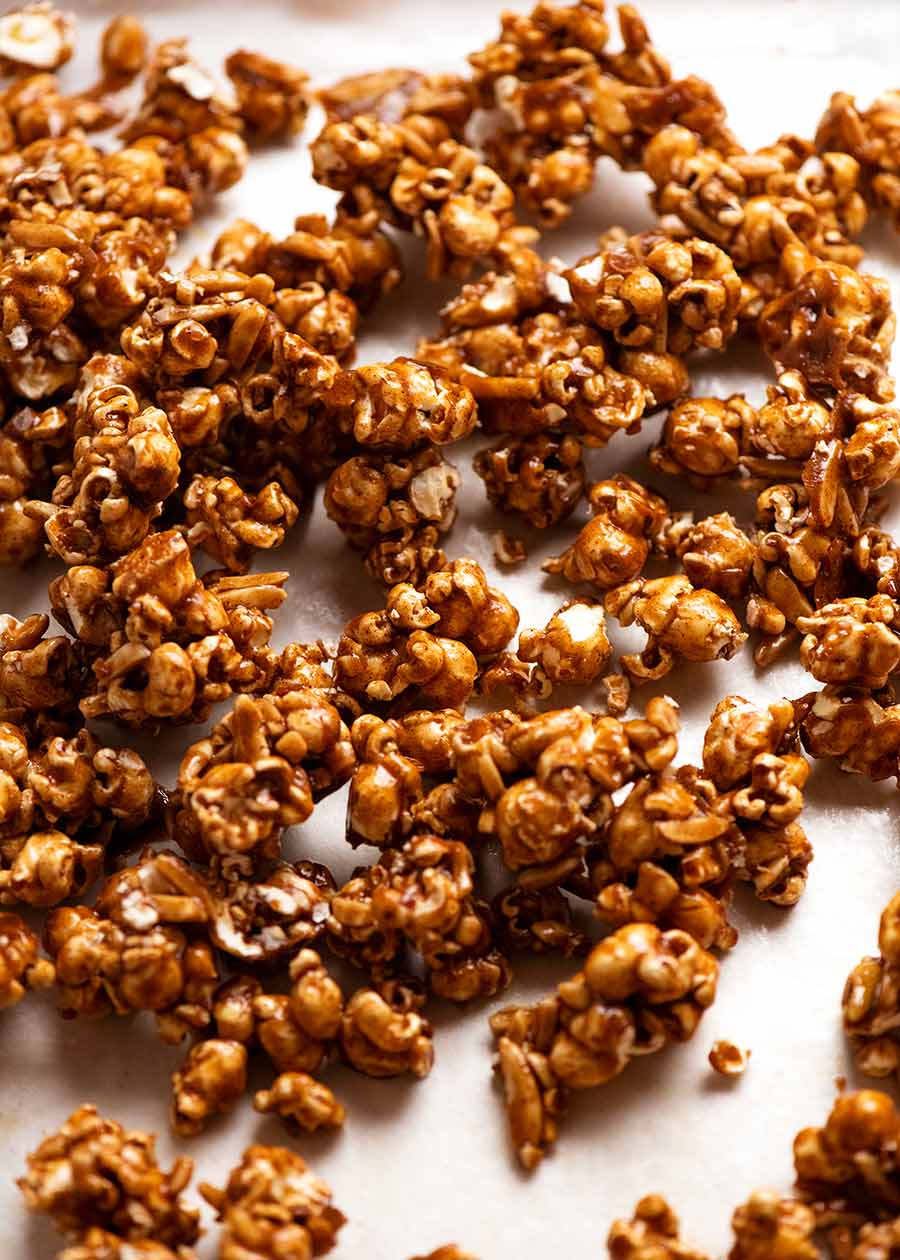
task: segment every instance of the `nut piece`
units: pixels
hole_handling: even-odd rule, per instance
[[[229,1110],[235,1105],[246,1089],[247,1052],[243,1045],[235,1041],[213,1039],[193,1046],[181,1067],[172,1076],[173,1097],[172,1126],[179,1135],[185,1137],[199,1135],[212,1115]]]
[[[205,1183],[199,1188],[204,1197],[214,1208],[222,1227],[220,1250],[222,1260],[281,1260],[295,1256],[302,1260],[324,1255],[334,1247],[337,1234],[345,1222],[345,1216],[331,1205],[331,1189],[315,1175],[300,1156],[283,1148],[254,1145],[247,1148],[240,1163],[232,1172],[224,1190]]]
[[[72,18],[56,9],[48,0],[37,0],[0,16],[0,57],[6,74],[21,70],[56,70],[70,58],[74,50],[74,31]]]
[[[58,1132],[46,1138],[27,1160],[28,1172],[17,1181],[30,1211],[48,1213],[62,1232],[75,1239],[92,1226],[107,1228],[131,1244],[147,1238],[174,1249],[195,1242],[199,1234],[199,1212],[185,1208],[179,1198],[192,1176],[192,1160],[180,1156],[167,1174],[156,1165],[154,1134],[126,1130],[115,1121],[103,1119],[93,1106],[83,1106],[73,1113]]]
[[[748,1050],[742,1050],[731,1041],[720,1039],[713,1044],[708,1057],[710,1065],[718,1074],[730,1078],[735,1078],[743,1074],[747,1067],[752,1052]]]

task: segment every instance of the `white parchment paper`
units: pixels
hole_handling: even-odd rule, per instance
[[[894,787],[858,781],[820,765],[812,778],[804,820],[816,851],[807,894],[791,913],[737,902],[740,944],[723,960],[719,996],[691,1044],[636,1063],[616,1083],[575,1098],[556,1150],[530,1179],[518,1172],[507,1145],[502,1108],[491,1080],[487,1008],[436,1010],[436,1067],[424,1083],[370,1081],[337,1067],[327,1077],[348,1108],[347,1126],[338,1137],[289,1138],[277,1122],[256,1117],[248,1100],[190,1144],[173,1141],[167,1127],[168,1078],[181,1052],[160,1045],[146,1019],[62,1023],[49,995],[36,995],[0,1017],[0,1259],[43,1260],[56,1254],[57,1240],[45,1222],[27,1218],[13,1184],[30,1149],[84,1100],[127,1124],[159,1130],[162,1159],[184,1148],[197,1159],[199,1177],[220,1184],[250,1140],[293,1143],[333,1186],[336,1202],[350,1217],[336,1253],[350,1260],[400,1260],[454,1239],[485,1260],[600,1260],[609,1223],[649,1190],[666,1193],[683,1217],[686,1236],[715,1254],[726,1248],[730,1209],[758,1185],[789,1186],[792,1136],[802,1125],[821,1122],[833,1098],[836,1074],[855,1080],[839,1027],[839,998],[848,969],[875,946],[878,913],[900,883]],[[727,0],[645,0],[641,6],[655,40],[678,74],[696,72],[715,83],[745,144],[765,144],[786,130],[810,134],[833,89],[857,92],[864,103],[899,80],[900,6],[893,0]],[[239,45],[302,64],[322,85],[344,75],[400,63],[433,70],[462,68],[464,54],[495,36],[500,8],[493,0],[220,0],[134,4],[157,38],[190,34],[196,54],[213,67]],[[288,599],[277,615],[276,639],[334,638],[349,615],[380,605],[377,592],[318,505],[274,561],[291,570]],[[239,214],[284,233],[297,213],[331,209],[335,195],[312,184],[305,144],[320,122],[316,114],[296,146],[254,157],[247,175],[190,234],[182,256],[202,251],[217,229]],[[575,536],[578,517],[545,538],[528,536],[532,563],[507,575],[495,572],[489,535],[500,525],[469,468],[474,442],[448,452],[465,476],[462,510],[447,551],[478,558],[521,609],[523,626],[540,624],[571,591],[539,574],[538,563]],[[795,662],[757,675],[747,651],[731,662],[681,669],[665,685],[683,707],[682,761],[697,757],[704,723],[717,699],[731,690],[755,699],[801,694],[812,685]],[[410,244],[406,281],[370,319],[361,339],[360,361],[411,352],[418,336],[435,328],[437,306],[451,290],[425,282],[418,245]],[[651,223],[644,175],[623,175],[605,161],[598,169],[595,191],[544,248],[571,260],[590,249],[597,233],[616,221],[636,230]],[[342,878],[359,859],[343,843],[344,792],[319,807],[310,823],[290,836],[290,852],[326,860]],[[695,393],[743,392],[758,404],[769,376],[760,355],[740,350],[702,363],[694,373]],[[0,608],[21,615],[44,608],[49,563],[20,574],[0,570]],[[81,47],[65,81],[80,85],[94,80],[96,35],[120,5],[80,1]],[[590,457],[593,475],[618,470],[645,474],[644,456],[656,426]],[[712,1074],[705,1057],[719,1035],[753,1049],[747,1075],[730,1084]],[[183,728],[158,740],[135,740],[164,781],[171,782],[181,753],[200,731]],[[572,966],[527,959],[505,1001],[536,997]],[[871,269],[890,278],[897,299],[900,240],[876,227],[865,238]],[[721,504],[670,484],[676,504],[704,515]],[[127,743],[127,733],[102,728],[113,742]],[[199,1248],[204,1259],[215,1253],[212,1235]],[[559,700],[590,704],[590,693]]]

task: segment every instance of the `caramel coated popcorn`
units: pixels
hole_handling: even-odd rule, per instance
[[[278,857],[283,829],[304,821],[311,815],[315,801],[339,787],[350,775],[355,760],[348,731],[330,693],[330,679],[325,675],[325,686],[293,686],[288,679],[278,684],[276,691],[258,697],[238,696],[232,709],[207,737],[188,748],[179,771],[180,808],[176,820],[176,837],[190,855],[218,861],[225,866],[248,868],[265,858]]]
[[[325,490],[325,508],[354,548],[363,552],[366,571],[389,587],[401,582],[421,585],[432,571],[445,567],[447,558],[441,548],[442,536],[450,530],[456,517],[455,498],[460,485],[459,473],[431,444],[412,455],[360,455],[349,458],[332,473]]]
[[[142,759],[131,750],[102,747],[86,727],[61,727],[64,733],[41,736],[10,722],[0,722],[0,903],[52,906],[86,891],[101,873],[104,849],[117,829],[120,835],[145,823],[156,805],[157,787]]]
[[[557,1136],[557,1121],[568,1091],[603,1085],[623,1071],[634,1055],[656,1052],[671,1042],[689,1040],[715,995],[718,969],[715,959],[685,933],[674,930],[664,933],[652,925],[635,923],[612,934],[592,950],[582,971],[558,986],[556,995],[530,1007],[509,1007],[490,1018],[498,1049],[498,1067],[502,1077],[511,1139],[524,1168],[533,1170]]]
[[[543,567],[547,572],[560,573],[572,583],[589,583],[597,589],[603,591],[632,580],[640,574],[654,547],[658,547],[668,516],[668,505],[663,498],[624,474],[616,474],[612,478],[594,483],[588,491],[588,498],[595,517],[581,530],[572,546],[560,556],[545,563]]]
[[[182,1136],[193,1136],[199,1133],[213,1114],[229,1110],[239,1099],[246,1089],[247,1051],[239,1042],[217,1039],[212,1039],[196,1045],[189,1051],[185,1061],[173,1076],[173,1129]]]
[[[895,895],[882,912],[879,929],[879,956],[862,958],[847,978],[842,1000],[842,1009],[844,1029],[854,1048],[855,1062],[865,1075],[878,1078],[891,1076],[900,1065],[900,1047],[892,1034],[900,1024],[900,984],[896,970],[900,954],[900,899]]]
[[[527,630],[520,634],[517,653],[524,661],[535,661],[551,683],[588,684],[594,681],[605,671],[613,652],[605,630],[605,614],[601,605],[582,600],[572,600],[563,605],[553,616],[543,630]]]
[[[192,1176],[193,1162],[182,1155],[167,1174],[157,1165],[154,1135],[138,1131],[128,1131],[115,1121],[104,1119],[93,1106],[83,1106],[71,1115],[58,1131],[45,1139],[28,1158],[27,1173],[17,1181],[30,1211],[48,1213],[60,1230],[73,1239],[93,1226],[106,1227],[129,1243],[148,1239],[174,1248],[195,1242],[199,1233],[199,1211],[187,1208],[180,1197]]]
[[[474,461],[475,471],[484,482],[488,498],[501,511],[519,513],[533,527],[544,529],[561,522],[573,512],[584,491],[586,478],[580,442],[571,435],[559,436],[548,433],[539,433],[531,437],[505,439],[494,447],[479,452]]]
[[[6,911],[0,914],[0,1008],[12,1006],[22,999],[28,990],[45,988],[54,983],[55,970],[50,962],[40,957],[38,939],[19,915]]]
[[[0,914],[0,1007],[52,985],[62,1017],[151,1015],[163,1042],[187,1045],[172,1079],[171,1126],[181,1139],[197,1135],[251,1090],[253,1109],[304,1135],[339,1130],[347,1117],[328,1072],[423,1080],[432,1069],[441,1004],[494,1000],[534,954],[576,959],[580,970],[538,1000],[494,1010],[490,1018],[512,1146],[527,1171],[552,1147],[576,1091],[612,1082],[636,1058],[692,1038],[716,993],[719,955],[738,943],[731,907],[743,890],[785,912],[804,895],[813,854],[802,820],[811,755],[876,780],[900,778],[900,548],[884,522],[900,467],[900,416],[890,362],[896,322],[887,281],[859,269],[869,211],[900,219],[900,93],[885,91],[867,109],[837,92],[813,140],[788,133],[752,152],[740,144],[710,83],[673,72],[632,5],[618,7],[616,35],[601,0],[574,0],[501,15],[498,37],[470,55],[466,74],[378,68],[314,92],[307,71],[243,47],[226,58],[224,87],[177,37],[153,47],[137,18],[116,15],[101,34],[97,83],[70,90],[56,74],[75,50],[72,21],[42,0],[0,18],[0,564],[48,556],[52,615],[0,616],[0,905],[50,909],[39,932],[10,910]],[[797,1135],[794,1197],[759,1189],[733,1212],[733,1260],[888,1260],[900,1253],[900,1117],[884,1094],[842,1093],[825,1125]],[[191,1161],[159,1170],[151,1134],[129,1133],[85,1105],[29,1157],[22,1193],[67,1235],[62,1260],[194,1260],[199,1215],[182,1201]],[[278,1147],[250,1146],[223,1189],[202,1188],[220,1220],[220,1260],[311,1260],[332,1250],[345,1218],[302,1158]],[[337,196],[330,216],[293,205],[285,234],[238,218],[188,265],[172,264],[181,231],[273,141],[295,143],[315,99],[326,119],[309,149],[314,179]],[[629,719],[632,686],[664,679],[678,665],[732,659],[751,634],[761,667],[792,645],[819,688],[793,701],[725,696],[712,711],[698,765],[677,765],[678,705],[660,694]],[[882,913],[878,956],[861,960],[847,980],[841,1015],[860,1070],[876,1078],[900,1074],[900,907],[895,896]],[[334,642],[294,643],[274,622],[289,574],[259,563],[289,538],[297,601],[318,616],[317,512],[324,511],[363,562],[357,598]],[[637,233],[607,224],[582,258],[558,258],[540,233],[565,221],[604,158],[649,180],[652,226]],[[543,571],[578,588],[541,626],[520,629],[520,611],[477,562],[473,529],[518,591],[540,532],[571,518],[585,498],[588,510],[559,542],[541,538]],[[457,283],[409,356],[365,358],[365,333],[390,334],[397,309],[372,310],[401,282],[401,253],[410,278]],[[610,1260],[700,1260],[664,1199],[650,1194],[608,1234]],[[207,723],[186,741],[176,783],[158,786],[137,751],[107,746],[92,724],[110,718],[151,738],[165,725]],[[750,341],[769,371],[757,393],[705,395],[692,375],[734,344]],[[305,855],[317,804],[347,785],[345,838],[363,864],[329,869]],[[712,1070],[737,1078],[751,1053],[722,1038],[708,1054]],[[606,703],[548,708],[553,688],[599,685]],[[473,510],[463,483],[471,461],[491,507]],[[644,631],[644,650],[622,652],[619,627]],[[623,456],[603,471],[594,452],[615,440]],[[649,456],[634,436],[662,411]],[[472,1260],[452,1243],[419,1260]]]
[[[730,659],[739,651],[747,637],[731,609],[715,591],[694,587],[685,575],[648,580],[641,578],[612,590],[606,597],[606,610],[625,626],[637,622],[648,634],[648,643],[641,653],[622,656],[622,666],[634,682],[661,678],[669,672],[678,658],[696,662]]]
[[[271,654],[266,651],[272,622],[266,610],[278,607],[284,598],[284,572],[214,578],[207,587],[195,572],[187,542],[177,530],[149,535],[141,544],[108,568],[79,564],[51,583],[51,602],[58,619],[86,646],[92,661],[93,679],[79,707],[87,718],[109,714],[131,726],[202,720],[214,704],[236,691],[260,689],[271,671]]]
[[[316,1176],[300,1156],[283,1148],[255,1145],[247,1148],[240,1163],[232,1172],[225,1187],[220,1189],[204,1183],[200,1191],[215,1210],[221,1225],[220,1260],[276,1260],[284,1256],[310,1257],[326,1254],[334,1247],[337,1234],[345,1222],[343,1214],[333,1206],[330,1188]]]

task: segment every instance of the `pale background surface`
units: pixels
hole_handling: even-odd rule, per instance
[[[900,882],[894,787],[869,785],[819,766],[811,781],[805,822],[816,850],[807,895],[790,914],[752,906],[740,896],[735,913],[742,939],[722,967],[720,995],[691,1045],[637,1063],[613,1085],[576,1098],[556,1151],[531,1179],[519,1174],[507,1145],[502,1108],[492,1087],[486,1009],[437,1011],[436,1067],[425,1083],[373,1082],[337,1067],[328,1078],[348,1109],[348,1125],[338,1138],[302,1138],[298,1148],[333,1186],[337,1204],[350,1216],[337,1253],[351,1260],[400,1260],[454,1239],[485,1260],[543,1260],[548,1254],[600,1260],[608,1224],[648,1191],[664,1192],[681,1213],[687,1237],[714,1253],[726,1248],[730,1209],[758,1185],[789,1186],[793,1133],[825,1117],[838,1073],[853,1079],[839,1025],[839,998],[846,972],[875,943],[878,913]],[[896,83],[900,6],[888,0],[705,3],[700,0],[643,0],[653,38],[679,74],[696,72],[715,83],[744,144],[768,143],[784,130],[810,134],[833,89],[859,92],[862,102]],[[161,1046],[144,1022],[61,1023],[49,997],[38,995],[0,1016],[0,1157],[0,1255],[5,1260],[42,1260],[55,1254],[55,1239],[43,1221],[26,1219],[12,1183],[28,1149],[86,1100],[128,1125],[159,1129],[163,1160],[177,1149],[167,1130],[168,1076],[181,1052]],[[196,55],[212,67],[237,45],[262,50],[303,65],[318,83],[391,64],[451,70],[497,32],[499,4],[483,0],[298,0],[294,4],[161,0],[141,7],[156,38],[191,34]],[[348,616],[379,605],[377,594],[321,510],[301,524],[274,563],[292,570],[288,599],[277,615],[276,641],[335,636]],[[241,214],[276,232],[288,231],[294,214],[332,207],[334,195],[313,185],[303,142],[253,159],[248,176],[199,225],[183,254],[204,248],[218,227]],[[683,705],[682,761],[697,757],[704,722],[717,699],[732,690],[758,700],[810,689],[795,662],[757,676],[747,651],[730,663],[682,669],[666,687]],[[624,176],[604,162],[593,194],[545,248],[570,259],[589,249],[597,233],[616,221],[637,229],[650,223],[643,175]],[[423,281],[419,249],[410,248],[407,282],[377,312],[361,339],[360,361],[411,352],[417,336],[434,328],[442,291]],[[292,1142],[277,1123],[257,1117],[247,1101],[189,1145],[201,1178],[220,1183],[248,1141]],[[538,563],[577,531],[571,520],[553,539],[535,541],[526,571],[495,576],[521,610],[523,626],[541,624],[571,591],[539,574]],[[468,483],[448,553],[474,555],[494,573],[489,535],[498,526],[469,467],[473,443],[450,452]],[[344,792],[290,839],[290,852],[322,858],[344,877],[357,859],[342,839]],[[757,404],[768,378],[760,356],[746,350],[695,369],[695,393],[745,392]],[[49,564],[22,576],[0,571],[0,607],[21,615],[44,607]],[[97,32],[119,6],[81,2],[81,55],[65,77],[80,86],[92,81]],[[711,1073],[705,1056],[718,1035],[753,1048],[751,1068],[736,1085]],[[594,474],[621,469],[641,474],[653,426],[591,458]],[[897,302],[900,241],[877,228],[866,238],[871,269],[890,278]],[[181,752],[200,731],[181,729],[161,743],[142,741],[163,781],[171,783]],[[571,966],[527,961],[506,1000],[534,997]],[[703,515],[719,507],[679,486],[675,501]],[[210,1237],[200,1248],[204,1260],[215,1252]],[[112,742],[128,742],[125,733],[105,730]]]

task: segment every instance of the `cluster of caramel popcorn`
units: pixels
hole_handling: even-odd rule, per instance
[[[284,237],[240,218],[187,267],[169,263],[180,230],[245,173],[249,148],[295,137],[313,100],[306,72],[244,49],[227,57],[223,89],[175,38],[152,49],[138,20],[119,16],[103,32],[97,85],[67,94],[56,74],[73,53],[73,23],[43,0],[0,18],[0,373],[0,563],[23,564],[44,549],[55,566],[48,616],[0,617],[0,904],[49,908],[42,939],[12,909],[0,915],[0,1007],[52,986],[62,1017],[152,1014],[164,1042],[187,1044],[171,1083],[171,1128],[186,1139],[238,1105],[261,1060],[272,1072],[252,1106],[304,1133],[341,1128],[346,1110],[324,1077],[335,1062],[374,1078],[427,1077],[434,1058],[433,1000],[467,1004],[501,994],[523,954],[556,953],[581,968],[539,1001],[498,1009],[490,1019],[513,1150],[530,1171],[552,1146],[575,1091],[612,1082],[635,1058],[690,1039],[716,994],[719,955],[738,942],[729,912],[739,884],[775,907],[793,907],[804,891],[813,851],[800,820],[811,754],[876,779],[900,776],[900,547],[879,524],[900,465],[900,416],[889,366],[895,323],[887,282],[857,270],[869,210],[900,216],[900,97],[886,92],[867,111],[837,93],[811,142],[790,134],[751,153],[733,137],[715,90],[695,75],[676,79],[631,5],[619,7],[620,47],[597,0],[503,14],[498,38],[470,56],[467,76],[390,69],[347,79],[318,93],[326,123],[310,146],[314,179],[339,194],[333,215],[299,214]],[[882,1260],[900,1247],[899,1118],[880,1094],[844,1096],[825,1127],[797,1137],[798,1197],[756,1193],[735,1214],[733,1260],[818,1260],[823,1236],[837,1260]],[[149,1134],[127,1132],[86,1105],[35,1151],[21,1184],[29,1207],[50,1213],[70,1242],[62,1260],[193,1260],[199,1217],[181,1202],[191,1161],[160,1171]],[[331,1250],[344,1219],[302,1158],[279,1148],[252,1146],[223,1189],[202,1188],[221,1221],[221,1260],[309,1259]],[[482,429],[489,440],[472,461],[493,509],[541,531],[591,509],[543,570],[574,588],[542,627],[519,629],[520,613],[473,558],[451,555],[461,472],[444,451]],[[337,643],[274,643],[288,571],[257,567],[313,505],[320,487],[326,513],[383,592],[344,624]],[[678,706],[659,694],[629,717],[632,687],[660,681],[679,664],[731,659],[753,633],[759,665],[793,644],[821,691],[760,706],[730,694],[712,712],[698,765],[677,765]],[[900,1071],[900,906],[883,914],[879,957],[864,959],[849,978],[842,1010],[863,1071],[881,1077]],[[366,315],[400,280],[399,230],[424,242],[426,275],[463,281],[412,356],[356,363],[357,339]],[[656,225],[636,235],[613,226],[577,261],[544,257],[539,233],[564,221],[603,157],[649,176]],[[324,865],[290,854],[284,836],[346,784],[346,842],[378,850],[340,883]],[[765,402],[691,395],[692,364],[749,337],[772,367]],[[208,733],[193,733],[171,791],[159,787],[137,752],[106,746],[87,723],[106,718],[137,731],[207,722],[222,702]],[[706,1260],[681,1242],[672,1210],[652,1195],[609,1235],[612,1260]],[[662,490],[622,472],[591,480],[584,453],[631,434],[667,411],[647,462]],[[695,514],[696,495],[730,485],[755,495],[750,513]],[[556,688],[603,685],[606,710],[547,702]],[[739,1076],[749,1053],[719,1040],[709,1061],[722,1075]],[[644,648],[618,654],[610,621],[644,632]],[[527,543],[497,532],[499,562],[524,565]],[[117,124],[122,147],[101,149],[86,138]],[[141,78],[138,105],[128,114],[118,93]],[[450,1244],[425,1260],[471,1260]]]
[[[840,1095],[824,1125],[802,1129],[794,1140],[795,1187],[792,1196],[759,1189],[734,1211],[731,1223],[734,1240],[728,1260],[827,1260],[892,1260],[900,1240],[897,1145],[900,1128],[900,1114],[887,1094],[865,1089]],[[692,1248],[682,1240],[678,1218],[663,1197],[649,1194],[637,1204],[632,1218],[614,1221],[607,1238],[609,1260],[710,1260],[709,1254]]]
[[[60,1260],[195,1260],[194,1244],[201,1234],[199,1209],[187,1206],[184,1196],[193,1174],[193,1160],[181,1155],[168,1173],[158,1167],[154,1134],[132,1130],[100,1115],[94,1107],[85,1106],[76,1111],[27,1158],[27,1172],[18,1182],[29,1211],[47,1214],[70,1243]],[[214,1208],[221,1225],[218,1254],[225,1260],[268,1260],[320,1256],[331,1250],[346,1218],[333,1204],[330,1187],[317,1177],[300,1156],[284,1148],[256,1145],[249,1147],[222,1190],[202,1183],[200,1193]]]

